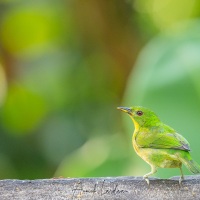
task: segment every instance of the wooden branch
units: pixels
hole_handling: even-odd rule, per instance
[[[184,182],[183,180],[181,187],[178,182],[179,177],[175,177],[170,179],[150,179],[150,186],[140,177],[119,177],[91,178],[79,178],[57,179],[29,180],[0,180],[0,199],[3,200],[92,200],[126,200],[124,199],[133,200],[153,200],[157,199],[162,200],[173,199],[178,200],[182,199],[187,200],[200,199],[200,176],[187,176]]]

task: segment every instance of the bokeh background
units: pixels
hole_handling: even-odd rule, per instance
[[[196,161],[200,163],[200,130],[199,126],[200,114],[200,2],[196,0],[161,0],[37,0],[33,1],[21,0],[1,0],[0,5],[0,179],[7,178],[29,179],[59,177],[114,176],[129,175],[140,176],[150,171],[150,167],[136,155],[132,147],[131,138],[134,127],[128,116],[116,110],[117,106],[143,105],[154,110],[165,123],[173,127],[180,133],[187,138],[191,145],[192,155]],[[179,169],[160,169],[156,176],[164,178],[179,174]],[[185,175],[190,173],[184,168]]]

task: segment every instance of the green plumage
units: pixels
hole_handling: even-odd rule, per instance
[[[148,177],[156,172],[158,168],[180,168],[181,176],[179,182],[181,185],[181,181],[184,179],[182,171],[182,163],[187,167],[189,171],[195,174],[200,173],[200,168],[198,164],[194,161],[192,159],[189,152],[190,148],[188,141],[182,136],[175,131],[175,130],[161,122],[160,120],[154,112],[146,108],[138,106],[128,108],[126,107],[119,107],[117,108],[129,114],[135,125],[135,130],[133,134],[132,140],[133,146],[137,154],[151,166],[151,172],[143,176],[149,185]]]

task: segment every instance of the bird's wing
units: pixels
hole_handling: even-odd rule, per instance
[[[188,142],[184,137],[177,133],[162,133],[157,132],[159,133],[149,134],[150,133],[142,134],[138,134],[136,138],[136,142],[139,147],[146,148],[165,149],[177,149],[181,150],[190,151],[189,143]]]

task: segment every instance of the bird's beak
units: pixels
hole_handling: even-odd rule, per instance
[[[132,115],[132,109],[128,107],[117,107],[117,109],[129,114],[130,115]]]

